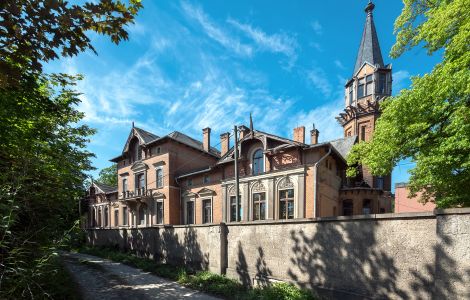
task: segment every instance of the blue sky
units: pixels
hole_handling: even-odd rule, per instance
[[[363,10],[368,1],[239,1],[153,1],[147,0],[134,25],[129,27],[130,39],[117,46],[104,37],[91,33],[91,39],[99,55],[87,52],[73,58],[60,60],[48,65],[47,72],[81,73],[86,77],[77,87],[83,94],[79,109],[87,114],[84,121],[99,131],[91,140],[89,150],[95,153],[94,165],[99,169],[110,165],[109,159],[120,154],[133,121],[137,126],[161,136],[177,130],[201,140],[202,128],[211,126],[213,144],[219,143],[219,134],[230,130],[234,124],[249,124],[249,112],[253,112],[254,128],[292,138],[292,128],[303,124],[310,131],[313,122],[320,131],[320,142],[342,137],[342,130],[334,118],[344,107],[343,87],[346,80],[351,76],[366,16]],[[428,73],[437,62],[439,58],[427,56],[426,50],[417,48],[392,61],[388,54],[394,42],[393,25],[403,6],[401,1],[377,0],[374,18],[385,63],[393,63],[394,94],[410,85],[409,76]],[[393,173],[393,182],[406,181],[410,162],[402,162]]]

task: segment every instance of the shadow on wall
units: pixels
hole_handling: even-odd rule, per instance
[[[144,257],[175,265],[183,265],[191,269],[196,270],[207,269],[209,262],[209,253],[203,253],[199,244],[197,231],[191,227],[181,228],[166,227],[162,228],[123,229],[119,230],[90,230],[88,234],[89,238],[88,242],[93,246],[102,246],[113,247],[122,251],[133,253],[140,257]]]
[[[376,242],[374,226],[361,226],[360,222],[342,222],[334,225],[330,223],[317,223],[317,230],[310,238],[301,230],[290,231],[291,238],[294,243],[292,250],[293,256],[290,263],[298,268],[289,268],[288,275],[303,288],[310,289],[320,286],[331,289],[352,291],[366,295],[374,295],[378,298],[385,298],[393,293],[403,299],[407,297],[406,293],[395,285],[399,270],[395,267],[393,258],[389,257],[385,252],[377,250],[374,246]],[[299,274],[308,274],[308,278],[305,282],[304,276],[300,277]]]
[[[256,260],[256,272],[254,278],[256,281],[255,285],[264,286],[269,285],[269,278],[273,273],[267,265],[262,247],[258,247],[258,256]],[[236,266],[236,271],[238,275],[239,279],[244,286],[250,287],[254,285],[251,281],[248,265],[246,259],[241,243],[239,241],[238,246],[238,258]]]
[[[455,284],[462,281],[461,277],[455,270],[458,263],[447,254],[442,245],[451,246],[451,241],[438,232],[438,243],[434,246],[435,252],[435,260],[425,264],[424,270],[414,266],[408,270],[399,270],[396,266],[395,259],[385,252],[378,249],[375,230],[376,224],[372,226],[364,226],[358,222],[343,222],[334,224],[328,223],[319,223],[316,232],[311,236],[307,236],[303,230],[293,230],[289,233],[294,244],[292,250],[291,267],[288,272],[289,277],[303,288],[315,290],[319,287],[340,291],[352,292],[378,299],[398,298],[403,299],[448,299],[450,294],[455,296]],[[398,276],[405,271],[409,273],[409,282],[399,287],[397,283]],[[470,270],[465,271],[470,274]]]

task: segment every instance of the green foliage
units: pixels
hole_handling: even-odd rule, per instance
[[[288,283],[274,283],[276,284],[250,289],[245,287],[237,281],[228,278],[222,275],[215,274],[207,271],[202,271],[192,274],[183,268],[166,264],[162,264],[152,260],[135,256],[129,253],[123,253],[109,248],[83,247],[78,251],[85,253],[105,258],[139,268],[145,271],[176,281],[185,286],[229,299],[240,300],[311,300],[315,299],[312,293],[302,290]]]
[[[467,186],[470,182],[470,21],[470,0],[443,1],[439,0],[404,0],[405,7],[395,23],[395,30],[397,34],[397,40],[390,55],[397,57],[407,50],[422,43],[430,54],[443,49],[443,61],[435,66],[432,72],[423,76],[412,78],[412,85],[410,89],[402,90],[399,95],[388,99],[380,106],[383,112],[376,125],[373,141],[356,145],[348,158],[349,165],[365,164],[376,176],[390,173],[395,165],[402,159],[410,157],[416,163],[416,167],[411,170],[410,187],[413,196],[419,191],[423,191],[422,202],[435,201],[438,207],[470,206],[470,197]],[[355,176],[355,167],[348,169],[348,176]]]
[[[114,164],[110,166],[105,168],[104,168],[99,172],[99,176],[97,180],[98,182],[106,184],[112,186],[116,186],[118,185],[117,168],[117,164]]]
[[[134,17],[142,6],[139,0],[130,0],[128,5],[118,0],[107,0],[86,2],[81,5],[71,3],[67,1],[51,0],[1,0],[0,8],[0,87],[16,82],[25,69],[31,72],[41,72],[43,63],[64,56],[73,56],[88,49],[96,53],[87,34],[90,31],[109,36],[113,42],[117,44],[122,40],[128,40],[128,34],[124,28],[124,26],[134,22]]]

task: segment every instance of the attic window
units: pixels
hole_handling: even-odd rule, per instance
[[[365,89],[364,91],[365,85],[365,78],[360,78],[358,84],[359,82],[357,90],[357,99],[364,97],[365,93]]]
[[[373,77],[372,75],[368,75],[367,77],[366,75],[366,95],[371,95],[372,93],[373,81]]]
[[[378,91],[378,93],[383,94],[387,93],[386,92],[386,74],[382,73],[379,73]]]
[[[204,175],[203,179],[203,183],[206,184],[210,182],[210,178],[209,175]]]

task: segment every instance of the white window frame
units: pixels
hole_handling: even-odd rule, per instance
[[[201,224],[208,224],[213,223],[213,197],[204,197],[206,198],[201,198],[201,208],[202,214],[201,212],[202,220]],[[210,203],[210,218],[209,222],[204,222],[204,214],[205,210],[204,209],[204,203],[205,201],[209,201]]]

